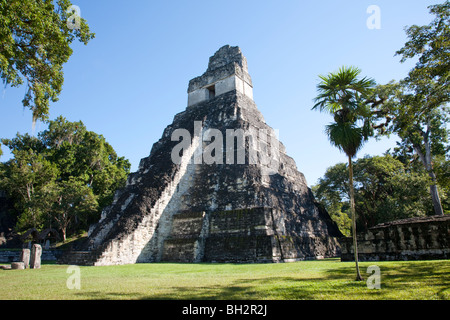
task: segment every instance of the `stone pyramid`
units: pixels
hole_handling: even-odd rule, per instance
[[[225,45],[210,58],[208,68],[204,74],[191,80],[188,89],[188,105],[185,111],[175,115],[173,123],[166,127],[160,140],[153,145],[150,155],[141,160],[138,171],[129,175],[126,187],[116,193],[112,205],[104,209],[99,222],[91,226],[82,264],[99,265],[108,265],[166,261],[189,262],[269,262],[290,261],[337,256],[340,252],[337,238],[343,236],[326,211],[315,201],[303,175],[297,169],[294,160],[287,155],[284,147],[277,138],[277,131],[268,126],[253,100],[253,87],[246,60],[239,47]]]

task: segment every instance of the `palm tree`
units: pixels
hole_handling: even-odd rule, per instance
[[[326,133],[331,143],[348,156],[349,175],[350,197],[350,205],[352,220],[352,227],[354,256],[357,276],[356,280],[361,281],[362,277],[359,269],[356,232],[356,217],[354,197],[353,172],[353,167],[352,160],[368,138],[372,135],[373,131],[370,120],[370,111],[368,106],[364,101],[367,95],[375,85],[375,80],[366,78],[358,79],[359,74],[361,73],[360,69],[353,67],[342,67],[335,73],[330,73],[326,76],[319,76],[322,81],[317,85],[318,95],[314,100],[315,104],[313,110],[325,111],[333,115],[335,122],[326,126]],[[361,126],[357,125],[362,122]]]

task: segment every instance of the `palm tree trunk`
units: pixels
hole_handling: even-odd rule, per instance
[[[349,163],[349,174],[350,196],[350,206],[352,218],[352,229],[353,239],[354,257],[356,268],[356,274],[357,272],[356,280],[359,281],[363,281],[362,277],[360,273],[358,261],[357,239],[356,232],[356,214],[355,210],[354,191],[353,174],[353,170],[352,157],[348,155]]]

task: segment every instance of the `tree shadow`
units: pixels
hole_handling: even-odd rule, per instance
[[[145,300],[279,300],[314,300],[333,299],[344,300],[377,299],[395,300],[402,299],[448,299],[450,292],[450,260],[427,261],[411,263],[405,262],[364,262],[359,265],[365,281],[355,281],[356,272],[353,263],[337,264],[313,277],[302,278],[302,273],[300,269],[298,275],[286,276],[272,276],[261,278],[239,278],[229,283],[213,286],[201,286],[201,280],[198,286],[186,286],[182,285],[167,287],[164,293],[151,294],[144,292],[111,292],[97,291],[76,293],[82,298],[109,300],[122,299]],[[381,289],[368,289],[366,281],[371,275],[366,273],[367,267],[371,265],[376,265],[380,267],[381,277]],[[418,289],[422,285],[427,286],[426,296],[420,296],[421,291],[408,293]]]
[[[364,262],[360,263],[360,270],[364,280],[364,286],[366,286],[366,281],[373,273],[365,273],[368,267],[374,265],[380,267],[381,286],[381,290],[375,290],[381,293],[392,292],[400,292],[404,293],[398,299],[404,297],[407,299],[430,299],[430,296],[422,297],[407,293],[408,290],[413,291],[417,291],[421,286],[425,286],[436,294],[435,299],[448,299],[450,292],[450,260],[426,260],[422,261],[415,261],[412,264],[411,261],[380,261]],[[326,271],[328,278],[341,277],[349,279],[354,279],[356,274],[354,263],[350,263],[345,266],[335,268]],[[380,296],[388,296],[384,294]]]

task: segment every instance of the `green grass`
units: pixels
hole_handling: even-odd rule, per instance
[[[0,270],[0,299],[184,299],[217,299],[221,300],[242,299],[246,300],[257,299],[283,299],[412,299],[417,300],[450,299],[450,260],[390,262],[360,262],[362,275],[366,278],[371,274],[366,274],[367,266],[376,265],[381,268],[381,289],[368,289],[365,282],[355,282],[354,262],[342,262],[336,259],[275,264],[180,264],[164,263],[98,267],[80,267],[81,277],[81,289],[67,289],[66,282],[71,275],[66,273],[68,265],[44,265],[39,270]]]

